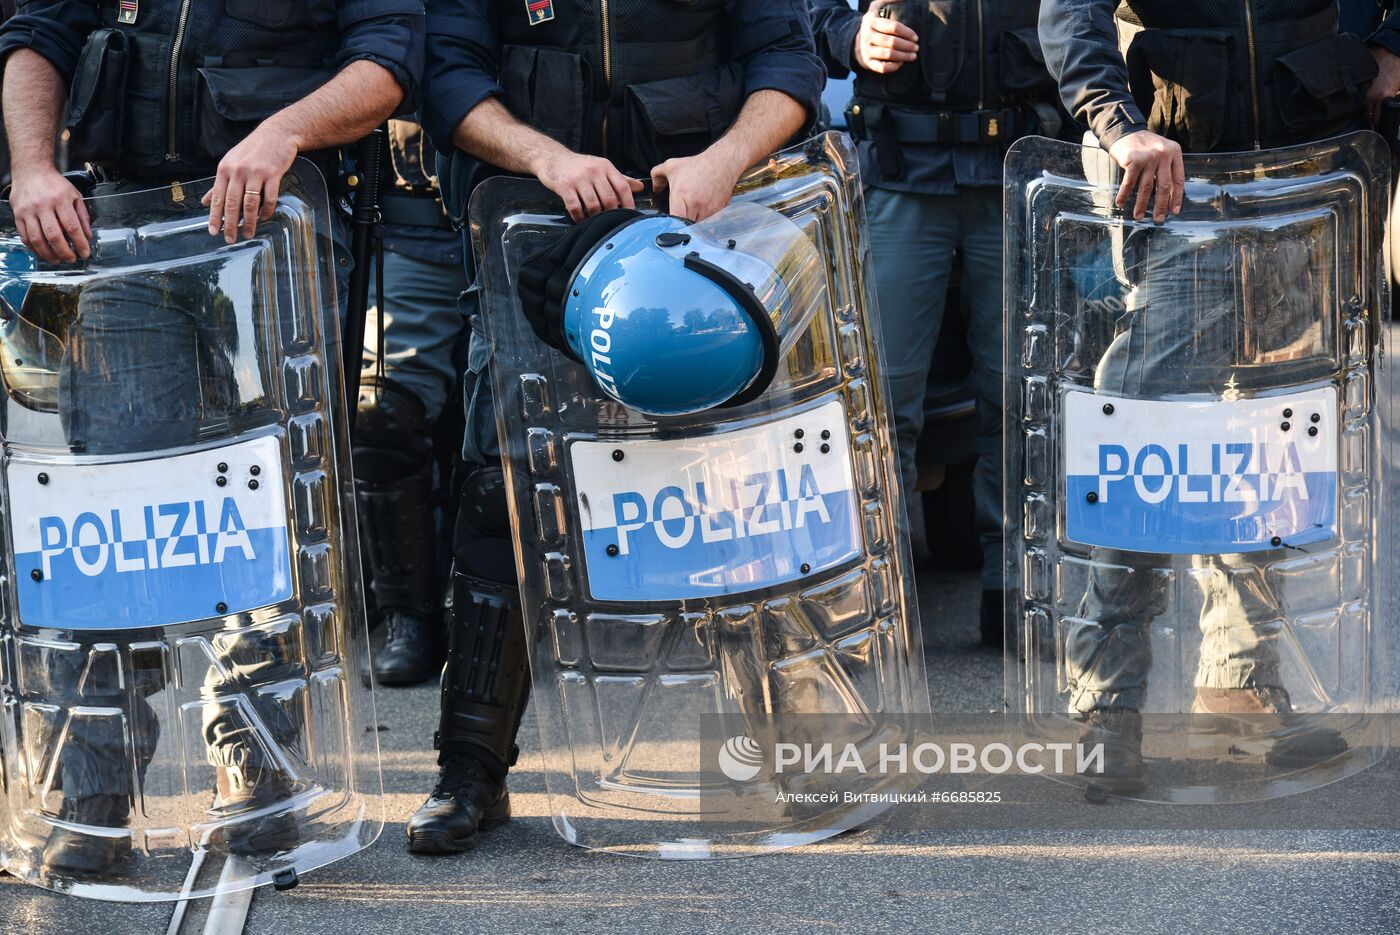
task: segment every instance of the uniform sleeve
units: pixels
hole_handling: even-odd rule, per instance
[[[425,19],[421,0],[341,0],[338,9],[338,23],[341,33],[341,42],[336,65],[341,68],[356,60],[372,61],[391,72],[403,90],[404,99],[397,113],[410,114],[416,110],[419,93],[419,81],[423,67]]]
[[[1374,45],[1384,49],[1396,55],[1400,55],[1400,4],[1389,12],[1376,30],[1367,39],[1368,44]]]
[[[500,51],[499,33],[491,0],[427,0],[427,34],[423,88],[422,124],[430,139],[440,152],[451,152],[453,132],[470,111],[487,98],[505,94],[498,82]]]
[[[0,61],[18,48],[30,48],[51,62],[67,82],[76,69],[82,47],[87,37],[101,23],[95,0],[29,0],[19,4],[17,14],[0,27]]]
[[[1130,93],[1127,68],[1117,44],[1117,32],[1113,19],[1117,0],[1044,0],[1040,9],[1039,34],[1047,68],[1057,81],[1064,106],[1077,120],[1087,125],[1105,149],[1124,136],[1147,128],[1146,121]]]
[[[819,113],[821,91],[825,81],[825,70],[817,54],[806,0],[736,0],[729,12],[730,57],[744,68],[746,96],[761,90],[777,90],[795,99],[806,108],[810,121],[814,121]]]
[[[855,40],[863,17],[844,0],[809,0],[810,13],[817,51],[831,77],[844,78],[855,69],[853,53]]]

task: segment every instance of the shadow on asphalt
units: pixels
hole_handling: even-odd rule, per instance
[[[563,843],[549,822],[533,718],[521,730],[525,754],[511,781],[516,821],[483,837],[476,852],[452,857],[414,857],[403,851],[404,823],[432,786],[436,686],[379,692],[387,819],[377,843],[367,851],[310,874],[291,892],[259,891],[249,914],[247,932],[412,935],[422,933],[607,932],[648,933],[810,930],[840,932],[956,931],[961,932],[1397,931],[1400,834],[1374,831],[1294,832],[1219,831],[1047,832],[967,831],[938,826],[869,830],[765,858],[700,862],[664,862],[590,853]],[[1001,657],[977,646],[978,581],[972,575],[925,575],[919,591],[935,710],[976,713],[1002,710]],[[165,932],[170,907],[98,904],[42,892],[0,875],[0,935],[70,935]]]

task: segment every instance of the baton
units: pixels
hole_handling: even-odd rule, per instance
[[[373,131],[360,142],[356,162],[357,179],[353,179],[354,207],[351,217],[351,252],[353,267],[350,278],[345,332],[343,340],[343,363],[348,420],[352,430],[356,419],[369,293],[370,261],[381,219],[379,202],[382,183],[382,154],[386,139],[385,129],[381,126]]]

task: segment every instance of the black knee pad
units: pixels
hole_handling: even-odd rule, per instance
[[[510,520],[507,483],[502,467],[497,463],[473,465],[469,468],[461,484],[458,509],[454,528],[453,553],[456,569],[461,574],[513,588],[517,586],[514,538]]]
[[[427,420],[424,405],[414,393],[385,378],[369,376],[362,379],[352,445],[357,479],[370,483],[390,482],[421,472],[429,463],[432,452],[432,427]]]

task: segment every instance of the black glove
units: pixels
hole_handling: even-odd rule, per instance
[[[522,261],[517,272],[517,288],[524,315],[540,339],[574,359],[580,360],[568,344],[563,329],[564,310],[569,288],[579,267],[596,246],[624,225],[643,216],[642,212],[630,209],[613,209],[580,222],[552,244],[532,254]]]

